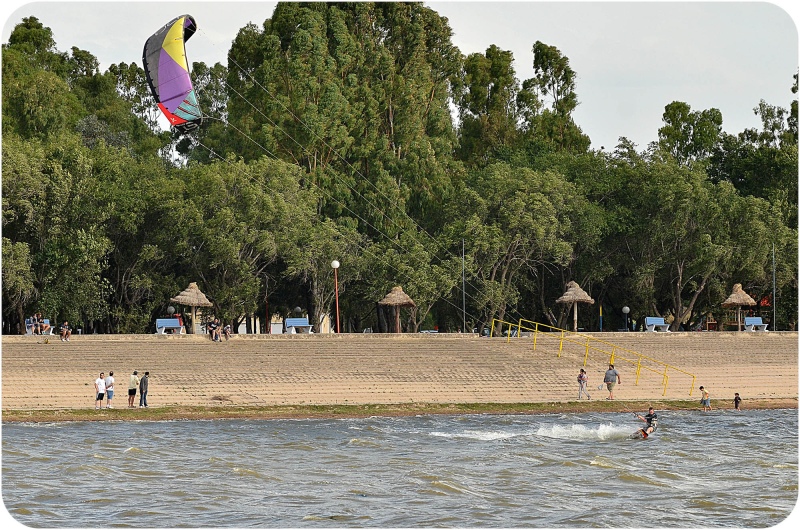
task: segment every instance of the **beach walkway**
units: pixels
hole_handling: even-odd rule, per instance
[[[565,348],[559,358],[557,342],[541,340],[534,352],[531,338],[489,338],[463,334],[368,334],[318,335],[236,335],[229,342],[213,343],[204,336],[182,335],[75,335],[69,343],[52,336],[48,345],[38,336],[2,336],[2,410],[93,408],[94,381],[100,372],[114,371],[117,384],[115,403],[118,408],[126,407],[127,381],[133,370],[150,371],[149,405],[203,405],[210,406],[432,403],[529,403],[574,401],[577,397],[577,374],[585,359],[581,347]],[[663,375],[644,369],[636,386],[636,366],[617,357],[616,365],[623,382],[614,392],[618,400],[699,400],[699,385],[710,389],[712,399],[732,400],[735,391],[745,399],[798,398],[798,333],[790,332],[609,333],[588,334],[676,367],[697,377],[693,379],[681,371],[669,370],[666,394]],[[607,367],[608,354],[591,353],[588,360],[589,390],[594,400],[605,399],[607,392],[597,388]]]

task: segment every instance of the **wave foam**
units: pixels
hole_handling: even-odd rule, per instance
[[[626,438],[630,436],[634,429],[628,426],[625,427],[611,424],[603,424],[595,426],[589,426],[581,424],[574,424],[570,425],[552,425],[539,427],[535,434],[543,437],[560,439],[585,440],[609,440]]]

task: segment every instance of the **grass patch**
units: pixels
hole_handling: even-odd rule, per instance
[[[701,410],[698,400],[608,401],[604,400],[533,403],[417,403],[346,405],[304,405],[238,406],[221,404],[214,406],[170,406],[128,409],[112,409],[4,410],[1,417],[4,422],[121,421],[162,421],[228,419],[260,419],[355,418],[375,416],[394,416],[452,414],[526,414],[604,412],[645,412],[650,405],[657,410]],[[764,409],[797,408],[797,398],[750,399],[743,403],[743,409]],[[731,409],[731,400],[712,400],[713,409]]]

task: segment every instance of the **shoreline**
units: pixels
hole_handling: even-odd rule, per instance
[[[91,421],[200,421],[220,419],[272,420],[279,419],[350,419],[376,416],[395,417],[426,415],[455,415],[478,414],[508,415],[601,412],[632,412],[643,413],[651,405],[658,411],[673,410],[682,411],[693,410],[703,412],[697,399],[687,400],[603,400],[524,403],[418,403],[346,405],[200,406],[167,406],[147,408],[77,409],[44,410],[40,409],[22,410],[2,410],[2,423],[45,423]],[[742,412],[753,410],[798,409],[798,398],[755,398],[742,402]],[[733,410],[732,400],[710,400],[714,410]]]
[[[646,410],[649,404],[661,409],[699,409],[699,385],[710,390],[714,408],[731,408],[735,392],[743,396],[743,408],[798,408],[798,334],[793,332],[753,333],[631,333],[603,333],[603,342],[588,335],[582,341],[560,342],[554,334],[540,333],[537,340],[427,334],[387,336],[373,334],[240,336],[223,343],[212,343],[204,337],[155,335],[99,335],[76,337],[73,342],[40,343],[35,337],[2,337],[2,421],[11,422],[178,420],[244,418],[334,418],[436,414],[522,414]],[[126,391],[132,370],[150,371],[150,409],[127,409]],[[116,408],[95,410],[94,382],[99,372],[117,372]],[[622,378],[611,402],[600,383],[612,355]],[[582,366],[589,372],[592,401],[578,401],[575,375]]]

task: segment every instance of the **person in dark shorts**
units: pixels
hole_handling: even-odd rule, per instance
[[[735,410],[739,411],[741,410],[740,405],[742,400],[738,392],[736,392],[735,395],[734,400],[734,404]]]
[[[134,402],[138,386],[139,386],[140,380],[138,376],[138,371],[134,370],[129,380],[128,395],[128,408],[134,408]]]
[[[105,395],[106,390],[106,386],[105,377],[103,372],[101,372],[98,379],[96,379],[95,383],[96,409],[101,409],[102,405]]]
[[[650,435],[657,429],[658,423],[658,417],[651,406],[648,410],[648,414],[644,416],[634,413],[634,416],[643,421],[647,424],[643,429],[646,435]]]

